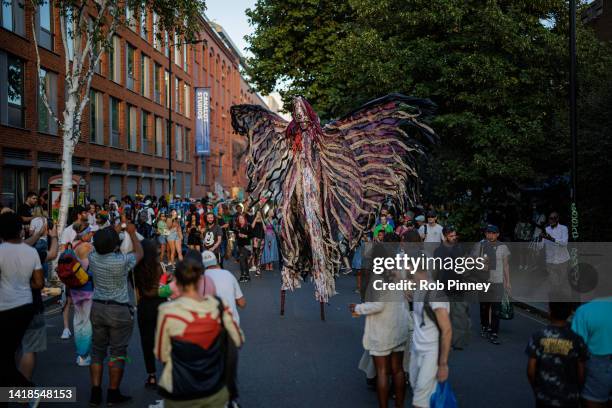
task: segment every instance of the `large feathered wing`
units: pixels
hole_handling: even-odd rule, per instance
[[[391,94],[384,97],[371,101],[342,118],[332,122],[324,127],[325,140],[321,145],[321,161],[324,177],[323,183],[326,218],[330,231],[339,231],[344,239],[353,248],[363,232],[368,227],[383,202],[391,197],[402,208],[414,202],[417,179],[416,167],[418,157],[424,154],[425,146],[438,140],[435,133],[424,121],[434,113],[435,105],[429,99],[420,99],[399,94]]]
[[[258,200],[264,199],[282,202],[283,186],[284,180],[293,158],[293,151],[289,148],[285,132],[289,123],[276,114],[258,105],[243,104],[231,106],[232,128],[238,133],[248,137],[247,172],[249,183],[247,190],[252,200]]]

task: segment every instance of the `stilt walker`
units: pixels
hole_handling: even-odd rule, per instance
[[[282,259],[281,314],[284,315],[285,291],[301,287],[303,273],[310,275],[315,288],[315,299],[320,302],[321,321],[326,319],[324,306],[335,293],[335,279],[344,256],[358,245],[362,234],[369,229],[383,202],[392,199],[401,211],[415,200],[416,166],[417,157],[423,154],[425,145],[436,141],[435,132],[423,122],[433,113],[435,106],[431,101],[397,94],[392,94],[372,101],[342,118],[322,127],[318,117],[308,102],[302,97],[294,97],[291,123],[259,105],[236,105],[231,107],[232,125],[236,132],[248,137],[247,174],[249,179],[248,192],[252,203],[262,203],[269,199],[278,205],[277,216],[280,221],[280,242]]]

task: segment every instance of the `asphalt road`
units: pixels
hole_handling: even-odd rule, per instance
[[[319,305],[314,299],[312,285],[308,283],[295,293],[287,293],[285,317],[279,316],[279,290],[280,278],[278,272],[264,272],[264,277],[242,285],[248,305],[241,313],[241,321],[247,342],[240,353],[239,378],[242,405],[247,408],[260,407],[349,407],[353,408],[377,406],[375,393],[366,387],[364,374],[356,368],[363,351],[361,342],[364,320],[351,318],[347,304],[358,301],[358,295],[354,293],[355,278],[351,275],[339,277],[337,284],[339,293],[326,308],[327,321],[321,322],[319,316]],[[479,337],[476,305],[472,307],[473,331],[472,341],[465,350],[453,352],[450,359],[450,380],[461,407],[484,407],[509,408],[533,406],[531,392],[525,376],[526,359],[524,349],[530,334],[542,325],[542,320],[518,310],[513,321],[502,321],[500,336],[502,344],[498,346],[490,344]],[[41,404],[41,406],[88,406],[89,390],[88,369],[76,366],[73,340],[59,340],[62,329],[61,316],[48,317],[48,350],[40,355],[34,378],[35,384],[47,386],[77,386],[77,404]],[[122,386],[123,393],[133,396],[135,402],[125,406],[146,407],[160,399],[156,393],[143,387],[146,375],[140,347],[138,330],[136,324],[128,352],[132,361],[127,367]],[[238,269],[233,261],[228,261],[232,270]],[[411,406],[409,396],[405,406]]]

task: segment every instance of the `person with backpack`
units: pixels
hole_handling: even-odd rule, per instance
[[[195,406],[203,408],[224,408],[229,400],[228,381],[234,374],[228,369],[231,365],[226,358],[230,347],[240,347],[244,341],[242,331],[233,316],[230,308],[217,297],[202,296],[197,287],[204,270],[201,262],[189,257],[178,263],[174,274],[182,294],[178,299],[159,305],[159,313],[154,351],[157,358],[165,365],[158,386],[166,408],[187,407]]]
[[[76,362],[78,366],[89,366],[91,362],[92,327],[90,319],[90,314],[92,306],[93,287],[92,278],[88,271],[89,267],[89,255],[93,249],[91,242],[93,234],[90,228],[82,226],[77,235],[77,239],[74,243],[72,248],[82,268],[87,274],[88,281],[83,286],[74,286],[70,287],[70,291],[74,309],[73,320],[74,338],[77,356]]]
[[[429,407],[430,398],[436,389],[437,383],[444,383],[448,378],[449,374],[448,361],[451,347],[452,333],[452,328],[449,315],[450,305],[443,294],[427,291],[417,290],[412,293],[414,330],[412,340],[409,374],[410,383],[413,391],[413,397],[412,406],[419,408],[425,408]],[[413,276],[418,288],[421,281],[431,281],[428,270],[416,270]]]

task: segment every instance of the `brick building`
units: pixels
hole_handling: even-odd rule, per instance
[[[232,104],[243,103],[265,104],[250,88],[240,74],[241,56],[228,38],[222,37],[205,17],[201,17],[200,44],[165,46],[169,41],[158,41],[155,13],[136,14],[127,9],[126,16],[132,19],[133,24],[118,31],[112,42],[112,48],[103,56],[92,82],[90,106],[85,110],[81,139],[76,148],[73,160],[74,173],[83,176],[88,181],[90,197],[100,201],[111,194],[119,196],[138,193],[159,195],[168,193],[168,158],[167,127],[168,111],[172,108],[172,165],[176,194],[200,197],[219,186],[228,191],[236,191],[245,185],[242,155],[245,144],[241,137],[232,133],[229,109]],[[46,187],[49,177],[60,173],[62,142],[56,125],[51,119],[40,99],[39,83],[44,80],[47,97],[56,112],[62,113],[64,101],[64,52],[57,10],[50,9],[47,2],[35,12],[35,25],[41,59],[41,71],[37,73],[36,60],[31,23],[34,11],[31,7],[21,8],[18,0],[12,0],[0,9],[0,178],[2,182],[1,201],[4,205],[15,206],[27,191]],[[195,87],[207,87],[210,91],[210,156],[196,156],[194,135]],[[169,79],[169,54],[173,58],[172,75]],[[168,92],[172,92],[172,106],[169,106]]]
[[[583,22],[590,25],[594,30],[596,34],[601,40],[612,41],[612,0],[594,0],[585,11],[582,16]]]

